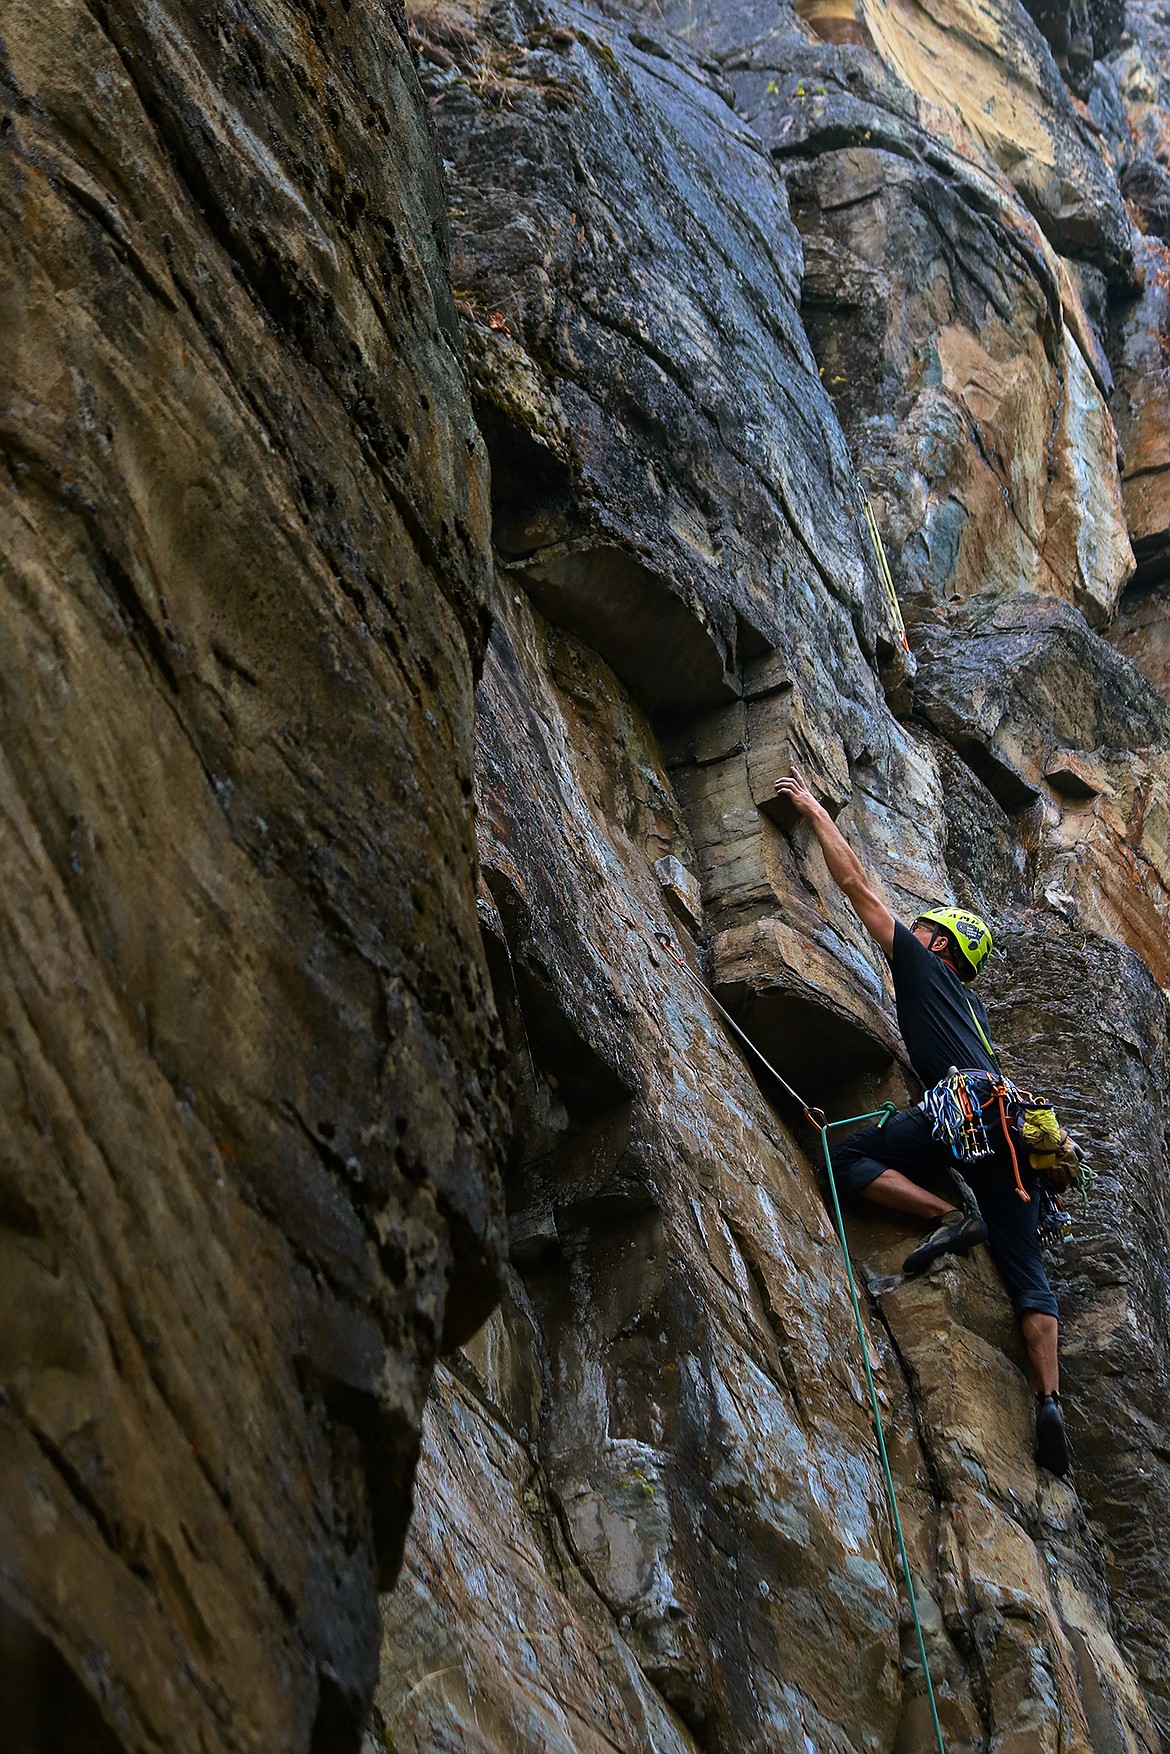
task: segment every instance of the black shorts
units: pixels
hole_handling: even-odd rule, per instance
[[[946,1174],[953,1164],[974,1192],[988,1230],[988,1247],[1017,1316],[1028,1310],[1058,1316],[1058,1304],[1047,1279],[1037,1235],[1040,1212],[1039,1179],[1021,1162],[1021,1178],[1031,1200],[1025,1204],[1016,1190],[1011,1158],[999,1119],[988,1118],[989,1139],[994,1149],[992,1157],[956,1163],[949,1146],[934,1138],[930,1117],[919,1107],[897,1114],[884,1124],[861,1129],[830,1150],[834,1176],[840,1195],[857,1195],[885,1169],[894,1169],[916,1180],[915,1172]]]

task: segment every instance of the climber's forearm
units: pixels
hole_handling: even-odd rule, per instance
[[[868,879],[859,859],[823,806],[818,805],[807,817],[816,834],[830,874],[838,886],[848,897],[851,890],[869,889]]]
[[[827,811],[820,805],[806,816],[817,836],[830,875],[849,901],[865,928],[887,954],[892,952],[894,932],[894,917],[876,894],[860,861]]]

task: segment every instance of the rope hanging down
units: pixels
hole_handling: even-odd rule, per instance
[[[946,1754],[912,1575],[887,1448],[865,1330],[827,1138],[831,1129],[877,1118],[879,1126],[898,1112],[895,1103],[887,1102],[880,1109],[830,1122],[821,1109],[806,1103],[769,1062],[664,934],[658,933],[657,941],[676,965],[702,990],[706,997],[784,1091],[800,1106],[806,1119],[819,1132],[831,1196],[835,1226],[845,1268],[850,1299],[856,1325],[889,1508],[896,1535],[904,1583],[914,1625],[936,1740],[939,1754]]]
[[[780,1086],[798,1105],[812,1126],[819,1128],[829,1124],[822,1109],[807,1104],[787,1081],[771,1065],[726,1009],[715,997],[707,985],[678,952],[667,935],[658,932],[656,941],[671,959],[702,991],[732,1030],[756,1056]]]
[[[874,550],[879,575],[884,585],[892,616],[905,652],[910,650],[904,622],[892,575],[871,502],[865,493],[859,479],[855,475],[854,485],[864,522]]]

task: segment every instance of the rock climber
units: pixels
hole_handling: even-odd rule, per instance
[[[1036,1462],[1058,1476],[1068,1472],[1069,1457],[1058,1375],[1058,1306],[1045,1272],[1037,1234],[1040,1209],[1039,1180],[1021,1152],[1016,1158],[1027,1201],[1022,1200],[1000,1114],[993,1107],[983,1115],[992,1154],[961,1165],[980,1207],[955,1206],[919,1184],[916,1175],[946,1172],[954,1160],[950,1145],[936,1138],[929,1113],[919,1105],[851,1135],[831,1153],[838,1190],[930,1223],[933,1228],[904,1261],[904,1272],[915,1275],[945,1253],[965,1254],[985,1241],[1017,1315],[1037,1388]],[[932,908],[917,917],[909,929],[878,899],[857,856],[795,767],[790,777],[777,780],[774,788],[814,829],[831,876],[887,959],[892,973],[898,1022],[912,1066],[928,1092],[956,1068],[998,1081],[1002,1076],[990,1038],[990,1023],[979,999],[967,991],[992,948],[991,934],[982,919],[965,909]]]

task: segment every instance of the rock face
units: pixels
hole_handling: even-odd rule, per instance
[[[871,1358],[938,1710],[949,1754],[1163,1754],[1170,1745],[1170,1185],[1166,1158],[1170,881],[1163,181],[1170,158],[1166,28],[1157,5],[974,6],[808,0],[791,7],[517,0],[194,7],[11,1],[0,14],[5,93],[4,271],[3,1032],[0,1709],[20,1754],[202,1750],[912,1754],[936,1745],[874,1434],[861,1345]],[[1050,1268],[1061,1299],[1071,1476],[1037,1472],[1024,1348],[986,1251],[903,1276],[913,1225],[863,1209],[845,1215],[866,1337],[858,1338],[809,1101],[837,1120],[915,1096],[884,966],[772,781],[796,761],[900,917],[952,894],[989,915],[1002,951],[983,984],[1011,1074],[1051,1094],[1098,1170],[1097,1194]]]
[[[991,160],[970,138],[932,135],[933,116],[867,49],[834,50],[784,38],[766,41],[730,63],[739,100],[786,167],[794,215],[806,239],[803,308],[820,362],[866,477],[882,496],[901,561],[903,591],[912,600],[1031,590],[1067,597],[1096,625],[1109,618],[1134,567],[1112,454],[1115,441],[1104,392],[1109,372],[1074,278]],[[1108,457],[1103,472],[1088,461]]]
[[[293,7],[93,7],[63,1],[4,7],[3,531],[5,637],[0,665],[3,908],[0,1336],[3,1390],[0,1687],[8,1748],[328,1749],[357,1746],[377,1663],[376,1581],[394,1576],[405,1532],[418,1424],[437,1342],[466,1339],[495,1300],[500,1242],[497,1160],[502,1129],[487,978],[474,904],[472,689],[487,589],[487,470],[465,391],[442,250],[443,206],[426,115],[403,36],[370,9],[313,20]]]
[[[1066,1394],[1077,1464],[1067,1483],[1036,1475],[1024,1351],[993,1269],[979,1256],[906,1281],[907,1224],[848,1215],[947,1749],[1158,1750],[1170,1732],[1164,1649],[1168,1230],[1164,1132],[1168,710],[1138,633],[1149,681],[1103,637],[1135,567],[1113,410],[1139,391],[1111,313],[1134,309],[1131,227],[1112,165],[1023,12],[968,19],[978,65],[922,57],[953,18],[805,15],[779,26],[734,12],[625,16],[546,6],[419,7],[411,18],[450,181],[455,278],[493,474],[498,615],[478,696],[481,914],[516,1085],[506,1295],[484,1331],[443,1373],[428,1411],[405,1573],[388,1599],[374,1733],[395,1749],[914,1749],[934,1746],[814,1135],[727,1021],[729,1014],[803,1096],[848,1115],[910,1088],[880,960],[832,887],[811,834],[776,812],[770,782],[796,758],[899,913],[952,893],[988,911],[1006,948],[988,997],[1016,1076],[1044,1084],[1088,1143],[1100,1175],[1095,1205],[1052,1270],[1065,1305]],[[911,634],[906,652],[857,506],[854,465],[872,486]]]

